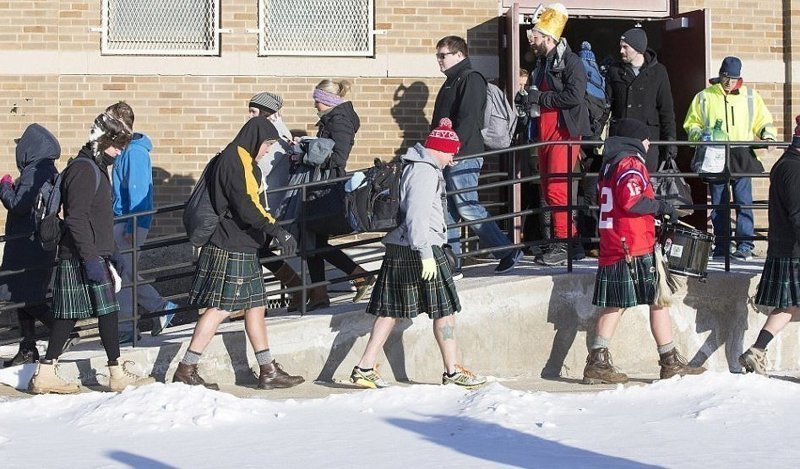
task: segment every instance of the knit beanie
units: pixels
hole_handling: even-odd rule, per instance
[[[272,114],[276,113],[282,108],[283,102],[282,97],[276,94],[268,92],[262,92],[252,97],[248,107],[253,107]]]
[[[620,38],[620,40],[625,42],[632,48],[638,52],[643,54],[647,50],[648,41],[647,36],[644,30],[640,28],[631,28],[623,34]]]
[[[591,44],[587,41],[583,41],[581,45],[581,50],[577,53],[581,59],[587,60],[592,62],[596,62],[596,58],[594,52],[592,52],[592,48]]]
[[[612,130],[612,136],[632,138],[643,141],[650,139],[650,132],[648,127],[644,123],[637,119],[629,118],[625,118],[617,121]]]
[[[452,128],[452,121],[448,118],[442,118],[440,121],[439,126],[433,129],[423,144],[426,148],[439,151],[450,154],[457,154],[460,147],[459,137]]]

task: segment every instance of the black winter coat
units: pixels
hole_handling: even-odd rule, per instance
[[[545,57],[540,57],[537,61],[534,69],[531,74],[532,84],[536,85],[541,89],[542,80],[546,79],[549,90],[541,93],[536,104],[546,108],[559,109],[559,124],[566,126],[571,136],[588,137],[592,135],[589,118],[588,110],[585,99],[588,77],[580,57],[572,51],[566,41],[562,39],[553,51]]]
[[[481,131],[483,127],[487,92],[487,85],[485,79],[477,73],[469,73],[472,69],[470,59],[466,58],[445,71],[446,79],[439,91],[436,98],[431,125],[431,130],[439,126],[440,120],[446,117],[452,121],[453,129],[458,136],[461,144],[458,156],[478,154],[485,150]]]
[[[60,157],[61,148],[56,138],[47,130],[38,124],[32,124],[25,130],[16,147],[16,161],[20,174],[13,187],[0,185],[0,199],[8,212],[5,225],[5,235],[10,236],[22,235],[26,237],[10,240],[5,243],[2,263],[0,271],[16,270],[31,267],[41,267],[21,274],[0,278],[0,299],[16,302],[25,302],[43,299],[48,290],[56,251],[44,251],[37,239],[32,236],[34,229],[34,205],[40,189],[45,182],[54,179],[58,172],[53,162]]]
[[[317,124],[317,137],[332,139],[335,143],[332,154],[326,163],[322,165],[322,169],[330,169],[329,177],[333,178],[345,175],[347,162],[355,142],[355,135],[360,127],[360,120],[353,107],[352,103],[348,101],[334,107],[320,118]]]
[[[674,141],[676,137],[676,127],[674,109],[670,83],[666,68],[658,62],[656,53],[649,48],[645,53],[645,60],[637,77],[628,63],[616,62],[609,67],[606,79],[606,92],[611,108],[611,127],[618,119],[631,118],[638,119],[650,128],[650,140]],[[660,161],[669,154],[676,155],[676,146],[651,146],[646,157],[646,165],[649,171],[653,172],[657,170]]]
[[[64,221],[66,228],[59,245],[59,260],[77,258],[83,261],[100,257],[109,257],[114,251],[112,193],[107,167],[99,165],[95,160],[91,146],[87,143],[79,152],[76,158],[85,158],[100,169],[99,186],[97,172],[87,163],[72,163],[65,168],[61,187]]]
[[[800,184],[800,148],[790,146],[775,164],[770,172],[769,206],[768,215],[769,223],[768,246],[767,255],[771,257],[796,258],[800,257],[800,193],[797,189]]]

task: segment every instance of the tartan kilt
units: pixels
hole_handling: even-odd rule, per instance
[[[755,299],[755,304],[780,308],[786,308],[794,306],[800,306],[800,258],[776,257],[767,257],[762,272]]]
[[[198,262],[190,293],[189,302],[194,305],[206,308],[213,307],[229,312],[258,307],[267,306],[267,299],[260,262],[256,253],[244,253],[227,251],[211,244],[207,244],[202,248]]]
[[[594,293],[592,303],[599,307],[607,307],[626,308],[638,305],[652,305],[654,301],[657,287],[656,283],[657,279],[653,253],[634,257],[634,266],[638,279],[638,284],[634,283],[630,273],[630,268],[624,259],[611,265],[599,267],[596,277]]]
[[[422,313],[427,313],[431,320],[448,316],[460,311],[461,307],[450,268],[441,246],[433,246],[433,252],[438,271],[436,279],[424,282],[421,278],[422,265],[419,253],[406,246],[386,244],[386,252],[367,309],[367,313],[381,317],[404,318],[413,318]]]
[[[55,275],[52,302],[52,306],[54,318],[61,319],[76,320],[102,316],[120,311],[114,290],[114,285],[107,267],[106,272],[107,276],[104,282],[100,284],[89,282],[86,277],[79,259],[63,259],[58,262]],[[107,265],[109,260],[104,259]]]

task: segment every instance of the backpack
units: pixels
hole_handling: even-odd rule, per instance
[[[583,41],[581,50],[578,54],[580,58],[587,75],[587,87],[585,95],[585,102],[588,109],[592,140],[600,140],[600,137],[610,115],[610,103],[608,102],[605,90],[606,85],[604,76],[597,64],[589,42]]]
[[[101,175],[99,167],[90,160],[83,158],[75,158],[70,160],[64,170],[53,178],[42,185],[36,197],[34,207],[34,230],[42,248],[48,252],[57,249],[65,230],[64,221],[60,216],[61,206],[61,190],[63,175],[68,167],[77,162],[84,161],[91,163],[95,176],[95,194],[99,188]]]
[[[357,172],[346,185],[345,192],[345,213],[348,223],[354,232],[388,232],[399,226],[402,221],[400,210],[400,187],[403,171],[409,164],[399,157],[389,162],[385,162],[376,158],[372,167],[363,172]]]
[[[192,191],[183,212],[182,221],[187,234],[192,245],[196,247],[201,247],[207,244],[217,227],[223,216],[217,214],[212,203],[208,189],[209,181],[216,163],[220,155],[218,152],[207,164]]]
[[[504,92],[496,85],[487,81],[480,72],[474,70],[470,70],[466,73],[476,73],[486,82],[487,86],[486,107],[485,106],[483,126],[481,132],[484,142],[485,147],[489,149],[504,149],[510,147],[516,130],[518,116],[514,108],[509,102]]]

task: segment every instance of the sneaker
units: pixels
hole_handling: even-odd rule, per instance
[[[674,376],[696,375],[701,374],[707,370],[701,366],[696,367],[690,366],[684,357],[675,348],[669,352],[660,355],[659,364],[661,368],[660,373],[660,379],[668,379]]]
[[[731,257],[736,259],[748,261],[753,259],[753,255],[751,250],[746,248],[739,248],[731,254]]]
[[[503,274],[508,272],[513,269],[516,265],[523,257],[523,253],[520,249],[516,249],[501,259],[495,270],[495,274]]]
[[[363,370],[357,366],[355,366],[350,377],[350,381],[354,384],[361,387],[374,389],[379,388],[385,388],[390,386],[377,372],[376,369],[367,370]]]
[[[171,313],[165,315],[159,316],[155,322],[154,320],[153,326],[151,330],[151,336],[158,336],[165,329],[170,325],[173,318],[175,314]],[[164,308],[165,311],[170,310],[176,309],[178,305],[170,301],[169,301]]]
[[[355,303],[359,302],[369,292],[376,281],[376,278],[373,274],[365,278],[359,279],[357,281],[353,281],[353,284],[356,288],[356,292],[354,297],[352,301]]]
[[[449,376],[447,372],[444,372],[442,376],[442,385],[454,384],[468,388],[473,388],[478,387],[486,383],[486,378],[475,374],[459,365],[455,365],[456,371],[453,376]]]
[[[464,276],[463,271],[460,269],[453,271],[452,276],[452,278],[455,282],[455,280],[459,280],[463,278]]]
[[[587,357],[583,375],[583,384],[619,384],[628,382],[628,375],[618,371],[613,365],[610,354],[607,348],[598,348],[590,351]]]
[[[737,359],[742,367],[744,373],[756,373],[763,376],[767,376],[766,350],[759,349],[754,347],[750,347]]]
[[[538,260],[538,263],[548,266],[557,266],[564,265],[568,262],[567,245],[564,243],[553,243],[550,247]]]

